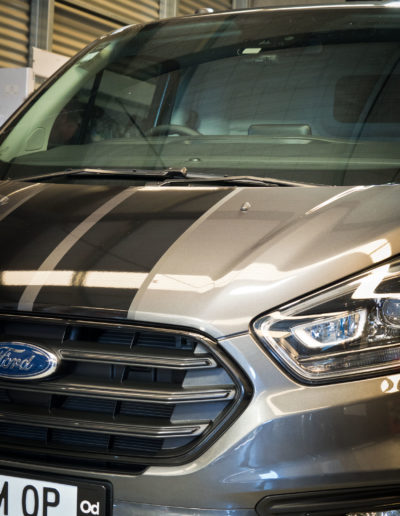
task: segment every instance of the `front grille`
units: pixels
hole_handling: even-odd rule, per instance
[[[111,322],[67,320],[56,318],[0,314],[0,341],[36,344],[56,354],[61,360],[61,365],[52,376],[39,380],[0,380],[0,453],[3,458],[45,461],[54,465],[75,465],[117,470],[139,471],[149,465],[170,465],[184,463],[198,456],[243,410],[251,394],[250,387],[239,369],[231,362],[211,339],[185,331]]]

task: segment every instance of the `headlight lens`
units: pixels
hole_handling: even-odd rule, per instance
[[[258,318],[253,324],[254,331],[263,344],[267,347],[286,369],[301,380],[314,383],[348,379],[358,377],[376,375],[400,367],[400,261],[398,260],[376,268],[286,306],[268,315]]]

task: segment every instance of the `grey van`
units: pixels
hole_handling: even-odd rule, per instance
[[[129,516],[133,515],[262,516],[400,516],[400,185],[400,2],[378,1],[315,6],[269,8],[192,16],[127,27],[94,42],[41,87],[0,129],[0,516]]]

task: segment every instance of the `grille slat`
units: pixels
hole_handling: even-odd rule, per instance
[[[42,380],[17,381],[13,380],[0,380],[0,450],[3,456],[36,460],[41,456],[48,462],[63,466],[65,460],[70,464],[95,464],[106,469],[125,471],[127,467],[140,468],[153,464],[181,464],[198,455],[218,431],[222,431],[245,407],[252,391],[238,368],[225,356],[211,340],[193,333],[179,330],[147,327],[134,324],[99,321],[84,321],[49,317],[0,314],[0,343],[17,340],[42,346],[60,357],[61,364],[53,375]]]
[[[38,392],[43,393],[80,395],[114,399],[119,400],[129,399],[146,403],[157,403],[174,404],[200,402],[217,402],[223,400],[232,400],[236,391],[232,388],[227,387],[193,388],[178,388],[172,389],[162,385],[156,388],[141,388],[132,382],[126,381],[120,384],[114,385],[103,383],[92,384],[80,382],[73,383],[72,381],[56,380],[52,382],[43,382],[35,384],[20,384],[17,388],[21,391]],[[7,388],[15,389],[15,385],[9,383],[1,382],[1,385]]]
[[[94,432],[103,434],[124,435],[141,437],[164,438],[173,438],[185,436],[198,436],[202,434],[207,427],[209,423],[200,422],[188,425],[184,425],[172,424],[164,426],[159,423],[155,424],[150,420],[145,424],[141,424],[136,420],[125,416],[121,416],[112,420],[107,420],[103,417],[91,417],[81,418],[77,411],[65,412],[64,416],[50,415],[45,410],[37,410],[34,415],[28,412],[26,407],[22,406],[17,410],[10,411],[0,406],[1,418],[2,422],[9,422],[13,424],[19,423],[23,425],[57,428],[73,429]]]
[[[194,356],[188,352],[180,351],[172,353],[168,353],[163,350],[158,350],[156,354],[151,349],[133,349],[130,353],[126,353],[125,349],[116,355],[116,352],[96,351],[89,348],[88,344],[70,341],[64,341],[63,347],[60,351],[61,356],[67,360],[114,363],[146,367],[152,367],[183,370],[195,369],[212,368],[218,367],[215,361],[210,355],[205,354],[201,354]],[[80,344],[79,348],[75,347]]]

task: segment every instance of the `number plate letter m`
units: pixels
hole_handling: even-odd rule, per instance
[[[3,510],[2,515],[4,516],[8,516],[8,482],[4,482],[0,495],[0,508],[3,507]],[[4,507],[3,505],[4,502]]]

